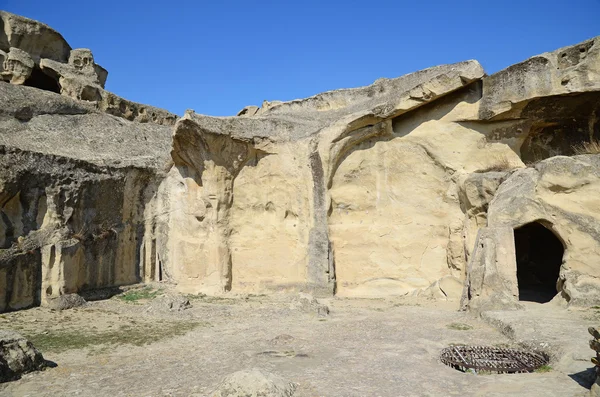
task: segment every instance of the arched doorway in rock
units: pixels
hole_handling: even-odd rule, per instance
[[[564,246],[560,239],[550,230],[538,222],[532,222],[514,230],[517,267],[517,276],[520,300],[545,303],[551,300],[557,293],[557,283],[564,253]]]

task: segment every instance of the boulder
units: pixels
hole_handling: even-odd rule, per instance
[[[463,282],[455,277],[451,276],[446,276],[439,280],[438,283],[440,289],[447,299],[457,300],[461,298],[463,289]]]
[[[293,396],[297,386],[293,383],[286,380],[277,375],[268,372],[261,369],[254,368],[250,370],[239,371],[225,377],[210,397],[289,397]]]
[[[42,370],[46,367],[46,363],[41,353],[27,340],[16,332],[5,330],[0,330],[0,383],[18,379],[24,374],[35,371]]]
[[[82,306],[87,303],[83,297],[76,293],[72,293],[58,296],[59,297],[49,298],[47,301],[46,306],[51,309],[58,310],[67,310],[73,308]]]
[[[445,276],[435,282],[425,290],[417,292],[416,296],[424,297],[430,299],[437,299],[453,301],[458,301],[462,296],[464,285],[463,281],[453,276]]]

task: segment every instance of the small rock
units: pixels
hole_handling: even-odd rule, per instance
[[[328,306],[322,304],[318,304],[320,305],[317,308],[317,313],[319,317],[325,317],[329,315],[329,310]]]
[[[47,305],[51,310],[67,310],[73,308],[82,306],[87,303],[85,299],[79,295],[75,293],[71,294],[60,295],[59,297],[49,299]]]
[[[311,312],[314,313],[316,312],[319,317],[325,317],[329,315],[329,309],[326,305],[319,303],[319,301],[311,295],[306,293],[299,293],[297,297],[294,299],[290,305],[290,309],[297,310],[309,313]]]
[[[40,352],[26,339],[16,332],[4,330],[0,330],[0,383],[19,379],[22,374],[44,369],[46,366],[46,362]]]
[[[296,389],[296,384],[285,380],[279,376],[260,369],[255,368],[249,370],[239,371],[229,375],[223,379],[216,389],[211,395],[211,397],[291,397],[294,393]]]
[[[186,297],[182,295],[176,294],[170,294],[155,299],[149,303],[148,311],[155,311],[162,312],[160,311],[178,312],[186,310],[192,307],[190,300]]]

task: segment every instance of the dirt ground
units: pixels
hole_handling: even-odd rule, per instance
[[[16,330],[29,338],[55,366],[44,371],[25,375],[21,380],[0,385],[1,396],[207,396],[225,375],[242,369],[263,368],[298,384],[294,397],[331,396],[586,396],[591,364],[582,356],[587,354],[586,327],[600,323],[600,314],[592,309],[578,311],[546,306],[541,310],[533,307],[517,316],[500,312],[480,319],[458,311],[456,302],[419,301],[406,298],[371,300],[333,298],[321,301],[329,306],[331,313],[326,317],[319,317],[316,311],[294,308],[291,304],[297,295],[255,296],[251,295],[216,298],[189,296],[191,308],[178,311],[168,290],[163,286],[158,289],[131,290],[123,296],[90,303],[83,307],[60,311],[38,308],[0,315],[0,328]],[[452,344],[514,345],[525,342],[552,349],[553,361],[545,371],[527,374],[478,375],[460,372],[444,365],[438,359],[441,349]],[[552,313],[558,317],[546,323],[542,320]],[[581,331],[575,340],[568,328]],[[531,319],[520,332],[522,319]],[[545,335],[555,337],[545,344]]]

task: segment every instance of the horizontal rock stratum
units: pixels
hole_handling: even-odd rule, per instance
[[[72,49],[61,35],[44,24],[1,11],[4,30],[0,32],[1,77],[0,103],[0,311],[46,304],[63,294],[88,294],[100,289],[148,281],[171,281],[183,292],[217,294],[236,292],[309,291],[317,295],[370,297],[411,294],[437,299],[462,300],[462,308],[477,310],[497,306],[518,308],[524,296],[581,305],[600,304],[600,164],[596,142],[600,137],[600,37],[537,56],[488,77],[477,60],[437,66],[393,79],[380,79],[370,86],[326,92],[306,99],[249,106],[232,117],[209,117],[189,111],[180,118],[163,110],[125,100],[103,89],[108,72],[97,64],[90,49]]]

